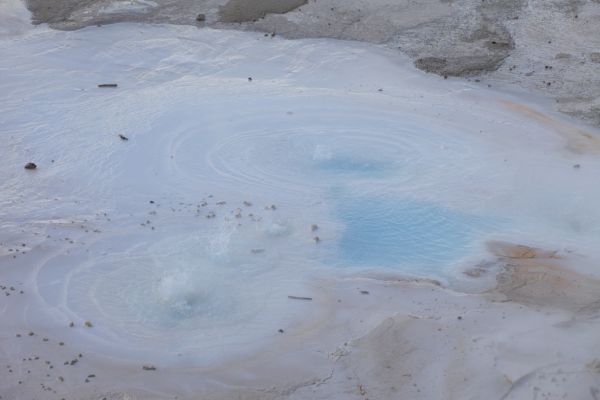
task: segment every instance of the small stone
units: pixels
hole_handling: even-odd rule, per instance
[[[576,164],[572,166],[574,167],[572,168],[578,169],[582,166],[580,164]]]
[[[283,329],[279,329],[278,332],[280,333],[284,333],[284,330]]]
[[[84,326],[85,324],[85,327],[91,328],[93,326],[91,322],[89,321],[85,321]]]
[[[28,162],[24,167],[25,169],[30,170],[34,170],[38,167],[37,166],[36,164],[32,162]]]
[[[70,322],[69,327],[74,327],[75,326],[74,322]]]
[[[311,231],[314,232],[318,230],[319,228],[317,224],[312,224],[311,227]]]
[[[142,368],[143,370],[148,371],[155,371],[156,369],[156,367],[152,365],[143,365]]]
[[[128,137],[125,136],[121,134],[118,135],[120,139],[124,141],[128,141],[129,140]]]
[[[312,239],[316,242],[314,243],[319,243],[321,240],[319,236],[316,236]]]
[[[206,19],[206,15],[201,13],[197,15],[196,20],[196,21],[200,22],[204,22]]]

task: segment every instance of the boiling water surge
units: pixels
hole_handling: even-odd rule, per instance
[[[456,274],[454,268],[485,257],[484,241],[493,238],[561,247],[596,257],[600,210],[593,201],[600,193],[593,181],[600,163],[586,151],[576,153],[567,149],[568,139],[550,125],[508,108],[511,97],[459,82],[446,81],[408,69],[395,53],[358,44],[318,40],[289,41],[253,34],[170,26],[117,25],[72,32],[55,32],[42,28],[18,37],[0,41],[2,120],[0,216],[2,221],[2,255],[15,243],[21,230],[35,247],[30,256],[1,261],[23,266],[14,276],[37,292],[36,301],[25,307],[21,318],[65,325],[70,321],[94,321],[85,339],[118,356],[201,354],[204,361],[241,352],[309,314],[306,303],[289,301],[287,295],[312,296],[318,277],[384,271],[443,279]],[[30,160],[39,164],[36,172],[24,171],[21,165]],[[118,89],[98,89],[96,83],[118,83]],[[563,129],[578,129],[562,121]]]

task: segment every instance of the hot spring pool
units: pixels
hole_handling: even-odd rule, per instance
[[[462,82],[448,81],[407,68],[396,53],[359,44],[316,40],[287,41],[255,34],[183,27],[121,24],[62,33],[41,27],[15,40],[0,40],[2,134],[8,144],[0,149],[0,168],[3,270],[37,295],[21,308],[19,319],[57,326],[93,321],[94,329],[71,335],[113,357],[185,356],[203,364],[246,352],[295,323],[315,316],[307,302],[289,300],[288,295],[312,297],[321,278],[376,272],[447,279],[469,260],[485,259],[484,242],[499,238],[564,247],[592,256],[598,251],[600,212],[593,200],[600,194],[595,181],[600,162],[587,151],[574,151],[567,146],[581,128],[552,116],[543,121],[517,111],[514,97]],[[8,257],[16,241],[37,243],[30,257]],[[36,172],[24,171],[21,165],[30,160],[39,164]],[[98,89],[97,83],[118,82],[118,89]]]

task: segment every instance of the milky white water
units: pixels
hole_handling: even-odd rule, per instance
[[[552,125],[513,110],[504,103],[519,99],[463,82],[449,81],[412,70],[397,53],[371,46],[326,40],[287,40],[255,34],[171,26],[121,24],[61,33],[42,27],[0,39],[0,277],[36,294],[25,303],[2,311],[14,327],[36,325],[51,330],[90,320],[95,329],[72,331],[72,338],[118,357],[175,356],[182,353],[199,363],[247,352],[313,312],[308,302],[289,300],[287,296],[315,296],[321,278],[380,271],[446,280],[459,279],[459,268],[486,258],[484,243],[492,238],[574,252],[594,261],[600,254],[599,162],[594,154],[569,150],[567,140]],[[39,165],[35,172],[22,169],[29,160]],[[96,87],[99,83],[118,83],[118,89]],[[561,122],[564,129],[577,129],[571,122]]]

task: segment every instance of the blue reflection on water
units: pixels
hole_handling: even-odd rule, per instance
[[[490,219],[468,214],[423,201],[376,198],[346,198],[338,205],[338,216],[345,226],[338,248],[339,261],[344,265],[355,266],[408,267],[418,269],[410,272],[424,272],[439,269],[442,265],[456,260],[465,255],[469,246],[479,234],[487,232],[497,224]]]

